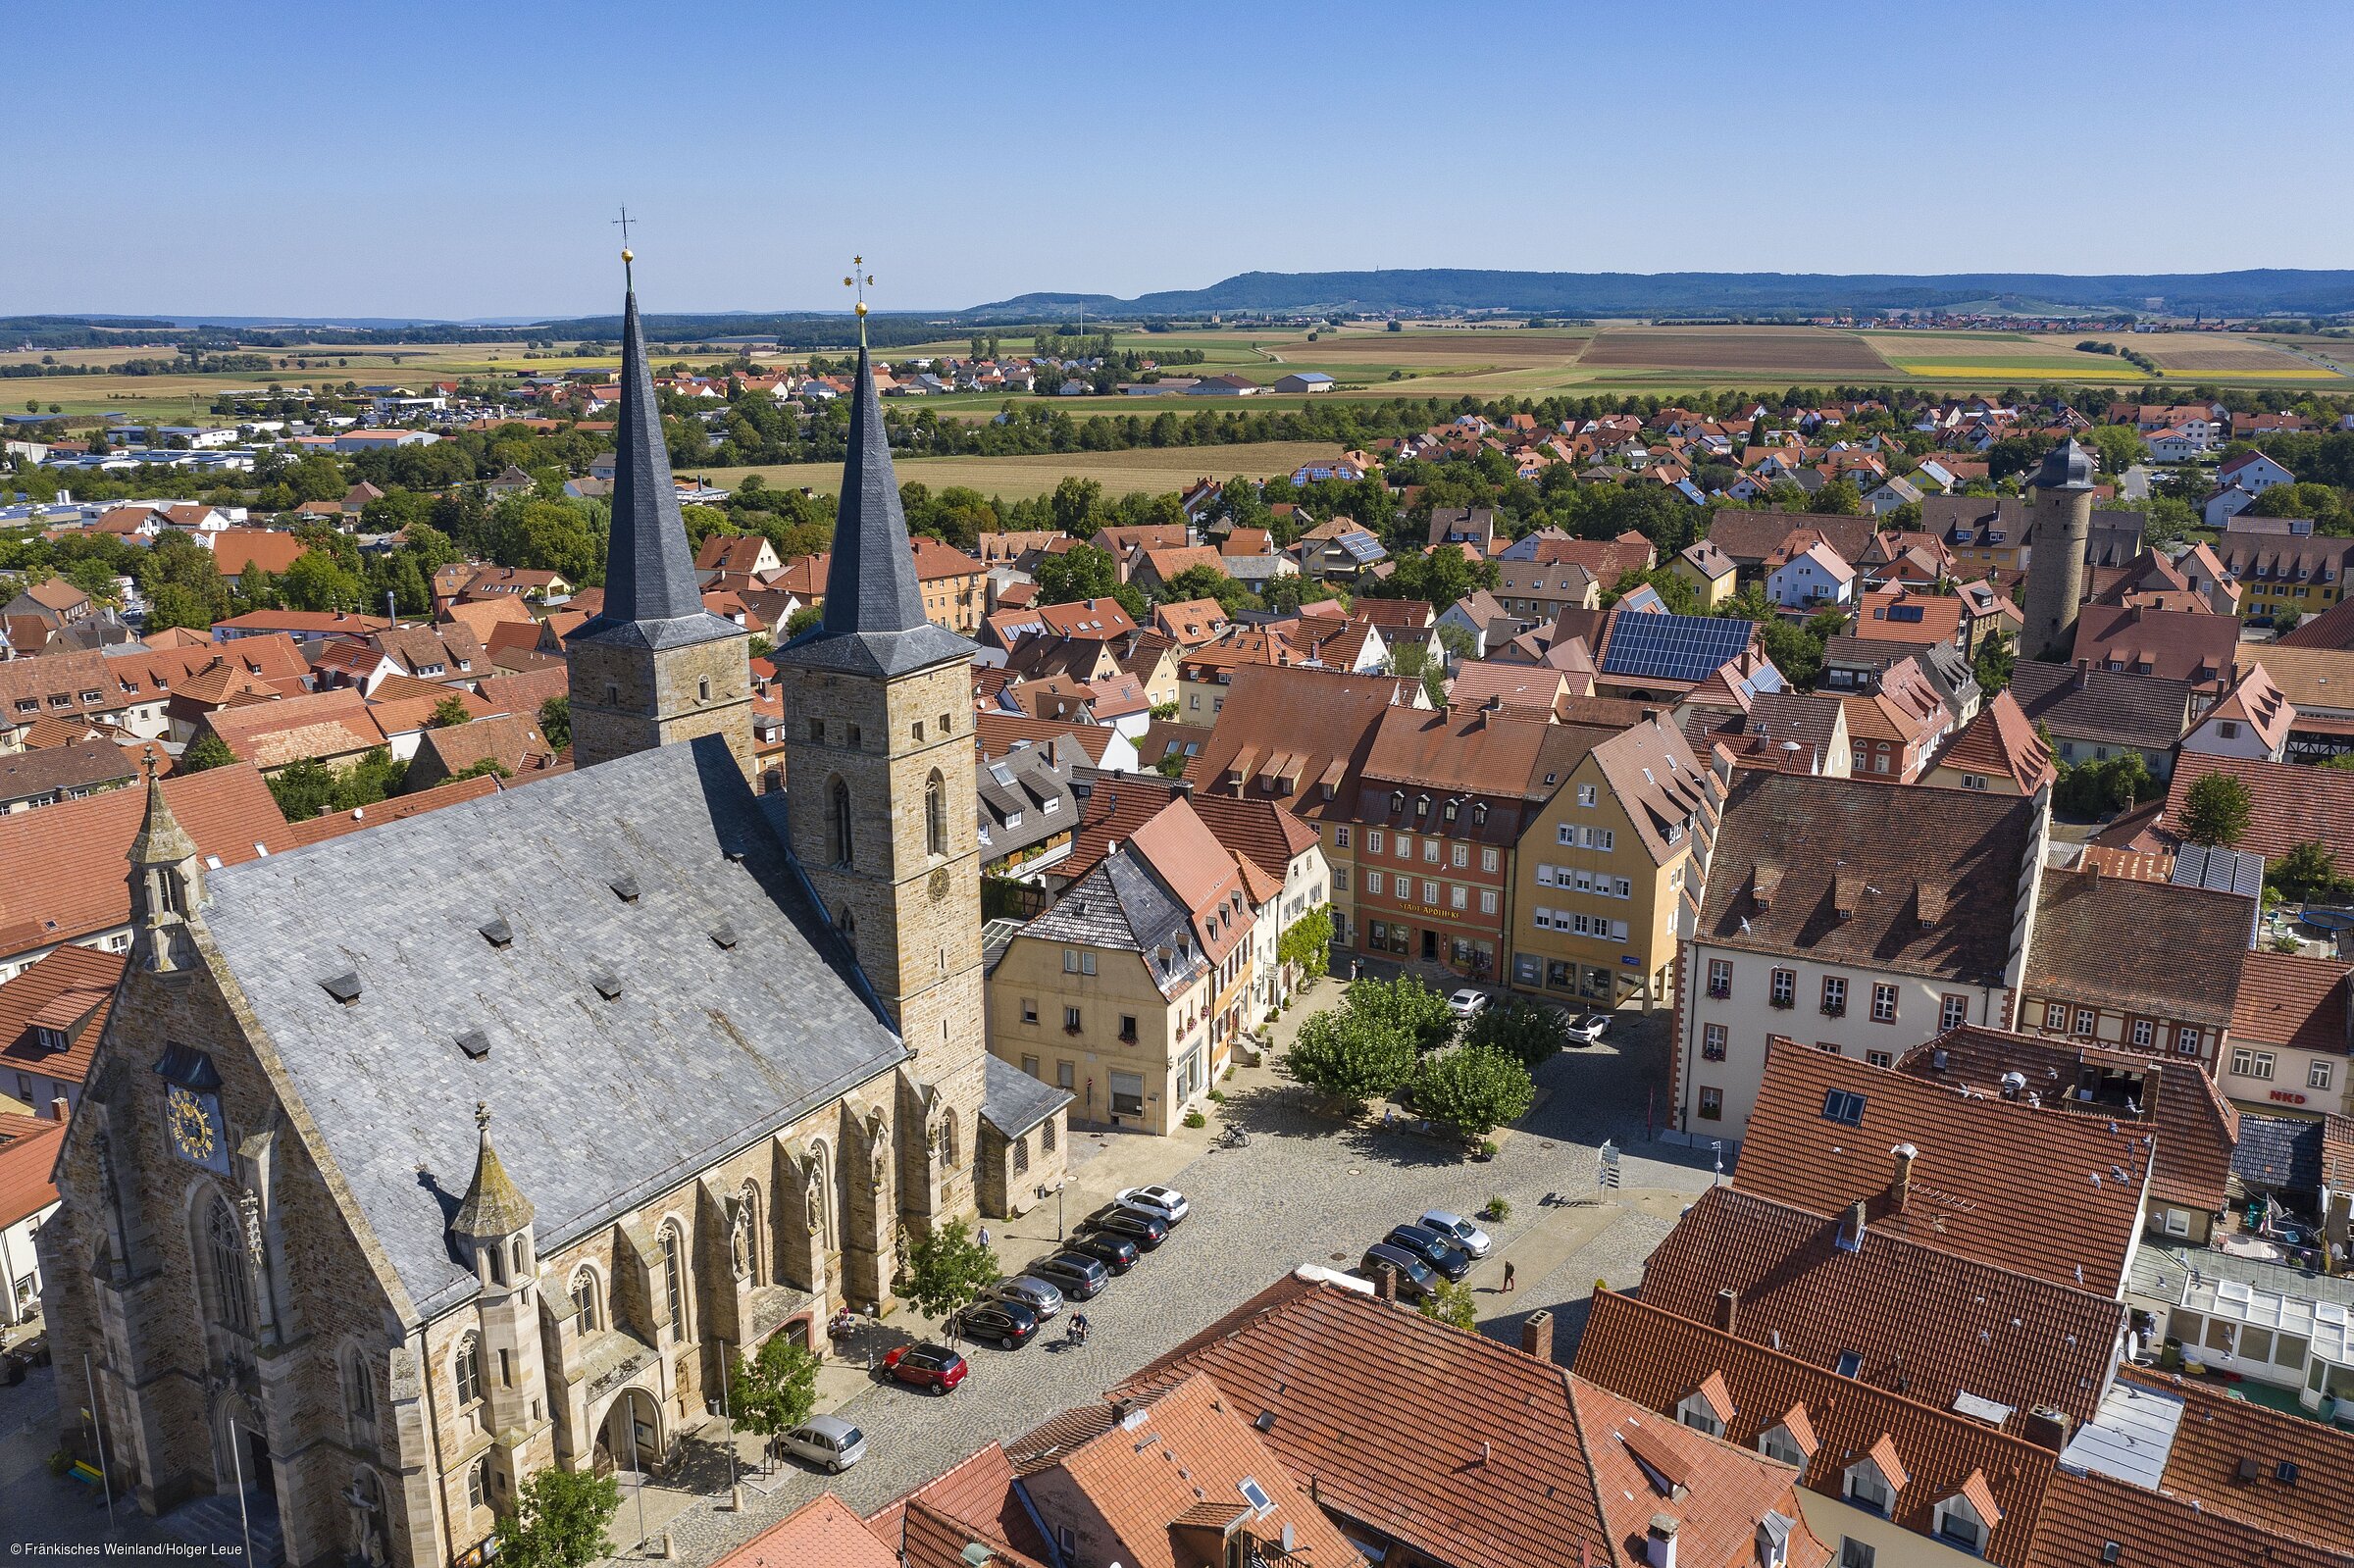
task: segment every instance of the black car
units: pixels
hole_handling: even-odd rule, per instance
[[[1037,1332],[1040,1320],[1030,1308],[1018,1302],[998,1298],[990,1298],[973,1302],[955,1314],[953,1322],[957,1333],[976,1340],[995,1343],[1002,1350],[1012,1350],[1027,1342]]]
[[[1074,1251],[1059,1251],[1033,1263],[1024,1272],[1057,1287],[1067,1299],[1085,1301],[1100,1293],[1109,1285],[1110,1275],[1105,1265],[1093,1257]]]
[[[1167,1239],[1168,1231],[1165,1223],[1142,1212],[1113,1203],[1097,1210],[1079,1224],[1082,1232],[1106,1233],[1131,1240],[1143,1251],[1153,1251]]]
[[[1427,1260],[1431,1267],[1451,1282],[1460,1282],[1469,1272],[1473,1261],[1468,1251],[1441,1237],[1438,1232],[1418,1225],[1400,1225],[1392,1230],[1385,1239],[1388,1244],[1418,1253]]]
[[[1141,1254],[1136,1242],[1105,1233],[1087,1233],[1074,1236],[1066,1244],[1064,1250],[1080,1254],[1100,1263],[1113,1277],[1123,1275],[1135,1266]]]

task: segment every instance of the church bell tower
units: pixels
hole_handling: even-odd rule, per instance
[[[847,940],[913,1058],[902,1080],[898,1124],[900,1216],[919,1234],[936,1220],[973,1214],[985,1057],[970,641],[927,620],[862,329],[845,467],[820,625],[775,652],[784,699],[792,848],[826,911]]]

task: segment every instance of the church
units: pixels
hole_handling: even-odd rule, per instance
[[[662,1470],[717,1398],[727,1360],[780,1333],[807,1342],[838,1306],[886,1311],[905,1246],[943,1219],[1025,1209],[1060,1178],[1068,1098],[985,1051],[970,642],[927,621],[872,377],[863,346],[822,625],[776,651],[788,715],[787,793],[754,793],[746,631],[704,610],[670,471],[633,285],[627,296],[606,600],[569,645],[575,772],[296,851],[210,869],[151,780],[131,861],[134,947],[57,1171],[64,1206],[39,1237],[66,1445],[95,1462],[81,1368],[87,1357],[108,1474],[149,1513],[238,1493],[290,1564],[474,1562],[521,1485],[543,1467]]]

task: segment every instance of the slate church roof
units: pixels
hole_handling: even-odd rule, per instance
[[[627,755],[576,773],[211,875],[202,919],[283,1071],[282,1092],[308,1118],[415,1309],[427,1317],[463,1297],[474,1282],[453,1255],[447,1234],[477,1161],[476,1102],[496,1113],[507,1172],[537,1212],[537,1245],[548,1251],[646,1201],[899,1063],[906,1055],[789,861],[780,833],[719,736]],[[346,1006],[325,985],[355,974],[358,991]]]
[[[950,660],[967,661],[976,650],[973,642],[928,621],[867,350],[862,344],[856,375],[845,467],[826,584],[821,625],[776,651],[774,662],[891,678]]]

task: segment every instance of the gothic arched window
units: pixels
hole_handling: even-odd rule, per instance
[[[217,1322],[243,1335],[253,1333],[253,1314],[245,1242],[236,1219],[226,1200],[215,1198],[207,1220],[207,1241],[213,1278]]]
[[[461,1341],[454,1364],[454,1379],[459,1404],[463,1407],[480,1401],[482,1397],[481,1369],[481,1349],[479,1338],[470,1334]]]
[[[346,1393],[351,1415],[355,1421],[373,1422],[375,1413],[373,1382],[365,1355],[355,1351],[347,1359],[345,1370]]]
[[[853,864],[852,817],[848,790],[845,782],[837,777],[831,783],[828,795],[828,819],[832,862],[837,865],[845,866]]]
[[[1012,1149],[1012,1162],[1014,1173],[1018,1175],[1027,1173],[1029,1166],[1029,1154],[1026,1136],[1015,1138]]]
[[[946,856],[949,852],[945,783],[940,772],[936,770],[931,773],[926,784],[925,796],[928,853]]]
[[[579,1330],[585,1333],[597,1331],[601,1327],[603,1315],[598,1277],[593,1270],[585,1266],[574,1275],[569,1292],[579,1314]]]
[[[675,1225],[666,1225],[659,1236],[665,1297],[675,1338],[684,1339],[688,1337],[682,1239]]]

